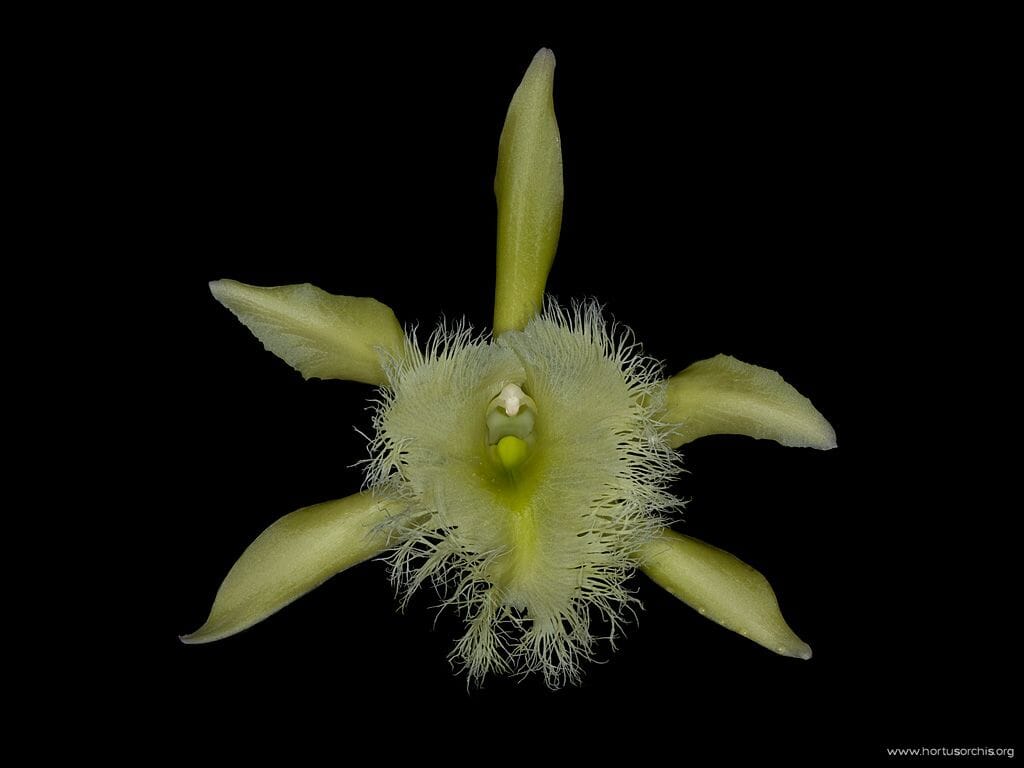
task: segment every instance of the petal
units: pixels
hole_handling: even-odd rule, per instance
[[[344,379],[384,385],[386,378],[380,364],[380,349],[397,356],[404,348],[403,332],[392,310],[374,299],[332,295],[308,283],[273,287],[256,287],[230,280],[220,280],[209,283],[213,296],[228,309],[272,352],[300,372],[304,378]]]
[[[332,576],[379,553],[388,546],[387,534],[377,528],[394,511],[388,503],[375,500],[371,493],[364,492],[343,499],[303,508],[282,517],[265,530],[245,551],[229,572],[217,593],[208,619],[198,630],[180,639],[189,644],[212,642],[235,634],[261,621],[321,584]]]
[[[810,402],[773,370],[742,362],[730,356],[721,354],[709,359],[695,363],[668,381],[665,422],[676,426],[669,440],[673,448],[710,434],[739,434],[761,439],[771,439],[790,447],[810,447],[825,450],[836,448],[835,432],[829,423]]]
[[[783,619],[773,590],[762,574],[729,553],[698,540],[672,531],[663,531],[657,539],[644,547],[639,556],[642,570],[656,583],[703,615],[779,654],[804,659],[811,658],[811,648],[796,636]]]
[[[559,132],[554,112],[552,93],[555,57],[549,49],[541,49],[535,56],[511,102],[501,136],[495,186],[498,208],[498,236],[494,331],[495,336],[510,329],[521,329],[541,308],[546,279],[553,261],[560,231],[563,195],[562,164]]]

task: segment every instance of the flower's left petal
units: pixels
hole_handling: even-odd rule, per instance
[[[667,381],[666,410],[661,419],[674,428],[668,438],[671,446],[676,447],[707,435],[720,434],[745,435],[759,439],[770,439],[789,447],[807,447],[828,450],[836,447],[836,435],[831,425],[810,401],[773,370],[746,363],[727,355],[720,355],[697,362]]]
[[[404,334],[392,310],[374,299],[330,294],[310,284],[258,287],[231,280],[220,280],[209,283],[213,296],[228,309],[272,352],[300,372],[304,378],[345,379],[380,385],[387,382],[380,360],[380,349],[396,357],[404,350]]]
[[[378,554],[389,545],[387,534],[378,528],[394,511],[389,504],[375,499],[371,493],[365,492],[342,499],[303,508],[282,517],[265,530],[245,551],[229,572],[217,594],[208,619],[198,630],[180,639],[189,644],[207,643],[233,635],[263,620],[338,573]]]
[[[782,616],[773,590],[763,575],[729,553],[698,540],[672,531],[664,531],[638,554],[642,570],[660,586],[705,616],[778,654],[803,659],[811,659],[811,648],[792,631]]]

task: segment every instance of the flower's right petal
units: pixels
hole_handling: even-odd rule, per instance
[[[338,573],[378,554],[391,544],[380,526],[394,511],[391,504],[374,499],[371,493],[364,492],[339,500],[303,508],[282,517],[265,530],[245,551],[229,572],[217,594],[208,619],[198,630],[180,639],[187,644],[207,643],[233,635],[263,620]]]
[[[404,334],[392,310],[375,299],[332,295],[310,284],[302,284],[271,287],[255,287],[231,280],[220,280],[209,283],[213,296],[228,309],[272,352],[300,372],[304,378],[343,379],[383,385],[387,380],[381,366],[380,349],[397,357],[404,348]]]
[[[534,57],[511,102],[500,139],[495,186],[498,208],[497,266],[494,321],[494,336],[509,330],[521,330],[541,309],[546,280],[554,258],[560,231],[563,200],[562,158],[558,125],[555,116],[552,95],[555,57],[549,49],[541,49]]]
[[[773,370],[746,363],[727,355],[720,355],[698,362],[667,380],[666,411],[661,420],[674,427],[668,439],[673,448],[714,433],[745,435],[759,439],[770,439],[789,447],[808,447],[827,450],[837,447],[834,429],[811,402]]]
[[[773,590],[763,575],[731,554],[692,537],[665,530],[637,555],[643,571],[660,586],[705,616],[778,654],[803,659],[811,659],[811,648],[792,631],[782,616]]]

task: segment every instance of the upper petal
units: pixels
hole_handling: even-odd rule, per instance
[[[729,553],[698,540],[672,531],[663,531],[660,536],[645,546],[638,555],[642,570],[660,586],[707,617],[779,654],[804,659],[811,659],[811,648],[792,631],[782,616],[773,590],[761,573]]]
[[[825,450],[836,448],[836,437],[833,428],[811,403],[775,371],[742,362],[730,356],[723,354],[695,363],[668,381],[665,415],[662,420],[675,426],[669,442],[675,447],[710,434],[739,434],[761,439],[772,439],[786,446],[809,447]]]
[[[535,56],[511,102],[500,139],[495,188],[498,206],[498,234],[494,329],[495,336],[510,329],[522,329],[530,319],[540,311],[547,277],[553,261],[560,231],[563,196],[562,160],[558,126],[555,118],[552,93],[555,59],[551,50],[541,49]]]
[[[214,297],[227,308],[271,351],[297,370],[306,378],[345,379],[374,384],[387,383],[380,361],[380,349],[397,356],[404,348],[403,332],[392,310],[374,299],[330,294],[308,283],[273,287],[255,287],[231,280],[219,280],[209,283]]]
[[[189,644],[212,642],[235,634],[263,620],[336,574],[379,553],[389,545],[387,534],[380,530],[380,526],[393,511],[389,505],[375,500],[371,493],[364,492],[339,500],[303,508],[282,517],[265,530],[244,552],[229,572],[217,593],[208,619],[198,630],[180,639]]]

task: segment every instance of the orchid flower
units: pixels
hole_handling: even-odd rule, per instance
[[[475,683],[490,673],[541,673],[551,688],[579,681],[582,664],[597,654],[600,636],[614,641],[638,603],[629,581],[638,569],[693,609],[780,655],[808,659],[812,651],[785,623],[772,588],[760,573],[728,553],[669,528],[681,505],[669,491],[681,467],[677,447],[710,434],[734,434],[825,450],[836,447],[834,430],[814,406],[776,373],[724,355],[701,361],[666,379],[661,364],[646,356],[627,328],[608,322],[594,301],[562,306],[543,296],[559,235],[563,196],[560,137],[553,106],[554,55],[545,48],[536,54],[512,100],[500,139],[495,187],[498,207],[497,272],[493,332],[476,334],[465,323],[443,324],[421,344],[414,331],[404,331],[391,309],[373,299],[331,295],[309,284],[259,288],[224,279],[210,283],[211,292],[271,351],[306,377],[348,379],[377,386],[364,491],[349,497],[297,510],[273,523],[245,551],[225,577],[206,622],[182,641],[201,644],[225,638],[253,626],[336,574],[371,558],[384,556],[403,605],[427,581],[465,618],[466,630],[453,649],[451,659]]]

